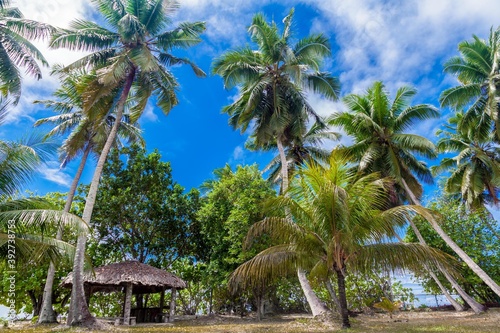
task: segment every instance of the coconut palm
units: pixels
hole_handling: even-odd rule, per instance
[[[291,177],[297,168],[307,162],[323,163],[328,161],[331,152],[327,149],[321,147],[325,140],[339,140],[340,134],[333,132],[322,122],[316,122],[308,129],[303,126],[292,126],[291,132],[298,132],[285,135],[291,140],[284,146],[288,167],[288,175]],[[280,156],[276,155],[264,169],[263,172],[269,172],[268,180],[273,184],[279,184],[281,179],[282,172],[281,167],[282,166]],[[276,142],[272,141],[260,148],[265,151],[272,151],[276,149]],[[255,150],[259,149],[256,145],[254,140],[247,141],[246,147],[251,150]],[[306,125],[304,124],[295,124],[298,125]]]
[[[41,135],[33,134],[18,142],[0,141],[0,243],[1,253],[7,257],[9,252],[15,248],[15,260],[22,260],[26,259],[33,260],[48,257],[53,261],[59,261],[62,249],[65,253],[71,252],[71,248],[68,244],[58,241],[46,236],[40,236],[40,232],[56,221],[60,223],[76,227],[84,233],[87,225],[79,218],[70,214],[66,214],[56,211],[53,206],[44,201],[36,199],[12,199],[21,188],[30,181],[32,176],[38,167],[51,153],[54,147],[53,142],[43,140]],[[9,104],[0,100],[0,124],[8,111]]]
[[[447,89],[440,95],[440,102],[443,107],[449,106],[458,111],[467,106],[468,109],[464,116],[465,124],[478,124],[477,118],[481,119],[479,123],[489,125],[490,132],[494,126],[495,138],[500,139],[500,131],[498,115],[498,93],[497,88],[500,83],[499,69],[500,43],[500,29],[492,30],[491,28],[488,40],[483,40],[474,35],[473,40],[460,42],[458,48],[460,56],[451,57],[444,65],[444,71],[457,77],[461,85]]]
[[[83,113],[83,102],[82,97],[79,93],[88,81],[92,79],[93,74],[86,74],[80,71],[68,73],[60,72],[61,85],[54,94],[57,100],[34,101],[59,113],[58,115],[37,120],[35,126],[50,123],[57,125],[45,136],[49,137],[70,134],[60,148],[61,167],[65,167],[67,163],[81,154],[81,159],[69,190],[63,212],[69,212],[82,173],[90,153],[94,153],[98,156],[107,139],[108,135],[115,120],[112,110],[113,97],[103,98],[99,104],[94,106],[94,109],[100,108],[99,112],[93,110],[92,115],[97,116],[108,110],[107,117],[99,121],[91,120],[89,116]],[[43,300],[38,322],[43,323],[56,322],[56,317],[52,307],[52,291],[55,273],[55,265],[50,262],[43,295]],[[119,138],[123,138],[131,142],[138,142],[144,146],[139,129],[123,120],[118,131],[118,136],[115,141],[115,148],[119,149],[122,145]],[[57,241],[62,239],[62,228],[59,228],[56,237]],[[128,114],[123,119],[128,120]]]
[[[320,65],[325,57],[331,55],[330,46],[327,38],[321,34],[309,36],[299,40],[292,46],[291,41],[294,9],[283,19],[284,27],[281,35],[275,22],[267,23],[263,14],[256,14],[248,31],[252,41],[258,46],[257,50],[246,47],[227,52],[214,62],[213,72],[222,76],[225,88],[230,89],[236,86],[240,87],[241,91],[237,100],[222,110],[230,116],[229,124],[244,131],[253,123],[253,135],[256,146],[266,145],[270,141],[275,141],[279,151],[282,165],[286,165],[284,146],[286,142],[286,128],[296,121],[304,121],[308,115],[317,116],[306,100],[304,90],[313,91],[335,101],[338,97],[340,86],[338,80],[328,73],[320,72]],[[283,188],[287,188],[288,179],[287,168],[283,168]]]
[[[354,160],[359,161],[359,171],[363,173],[380,172],[382,176],[394,178],[395,182],[393,197],[394,204],[400,204],[406,201],[419,206],[423,190],[419,181],[432,182],[432,174],[424,162],[418,160],[414,155],[418,155],[428,158],[432,158],[436,156],[434,144],[420,135],[405,133],[419,121],[439,116],[437,111],[433,106],[424,104],[410,106],[410,100],[416,93],[416,89],[409,87],[399,88],[393,101],[390,101],[389,96],[381,82],[375,82],[365,95],[349,95],[344,98],[345,103],[351,111],[338,114],[332,120],[331,124],[341,126],[354,140],[353,146],[343,148]],[[472,299],[445,270],[441,270],[455,289],[476,312],[483,311],[483,307]],[[428,220],[444,240],[455,250],[462,253],[463,258],[468,259],[468,264],[477,266],[443,231],[434,217],[428,215]],[[450,302],[458,310],[464,309],[451,296],[443,286],[441,290]],[[426,243],[414,223],[409,219],[410,224],[421,243]],[[440,284],[433,271],[428,271],[439,286]]]
[[[69,66],[65,69],[88,68],[96,70],[96,79],[91,82],[82,94],[84,103],[82,112],[90,113],[93,107],[102,98],[111,94],[118,88],[120,92],[115,101],[115,120],[99,158],[90,187],[82,217],[84,221],[90,221],[94,205],[100,177],[107,156],[115,140],[129,94],[135,89],[134,98],[135,105],[130,108],[130,120],[133,124],[139,118],[151,95],[155,95],[157,104],[166,115],[178,103],[175,92],[178,85],[176,79],[166,66],[189,64],[198,76],[204,76],[204,72],[188,59],[176,57],[169,53],[176,48],[187,48],[200,42],[199,34],[205,30],[204,22],[182,23],[174,30],[164,31],[165,27],[170,21],[169,16],[178,6],[175,1],[163,0],[92,0],[109,28],[105,28],[93,22],[81,20],[72,22],[69,29],[60,29],[52,35],[50,46],[54,48],[66,47],[72,50],[83,50],[92,52]],[[73,286],[68,321],[69,325],[93,325],[95,321],[88,309],[85,299],[83,285],[83,262],[86,239],[79,236],[73,269]]]
[[[213,73],[222,76],[225,88],[230,89],[237,86],[241,89],[238,99],[232,104],[222,110],[230,116],[229,123],[235,128],[240,128],[244,133],[252,123],[255,147],[263,147],[271,141],[276,142],[282,166],[282,191],[288,189],[288,165],[284,147],[287,141],[286,130],[295,124],[300,124],[306,121],[309,115],[320,119],[307,102],[304,91],[312,91],[321,94],[331,100],[337,100],[340,87],[338,80],[328,73],[320,72],[320,66],[324,58],[332,52],[327,38],[321,34],[309,36],[299,40],[293,46],[291,42],[294,8],[283,20],[284,27],[280,34],[277,24],[273,21],[270,25],[262,14],[256,14],[248,30],[251,39],[257,46],[257,50],[247,47],[227,52],[213,63]],[[314,316],[327,310],[312,291],[304,272],[298,270],[298,276]]]
[[[443,135],[437,143],[438,151],[442,153],[456,153],[455,157],[446,157],[442,159],[440,165],[431,168],[434,174],[450,171],[451,175],[446,179],[445,186],[445,190],[451,194],[459,194],[463,200],[470,209],[478,209],[483,207],[487,203],[498,204],[498,190],[500,186],[500,150],[493,142],[493,136],[491,132],[486,133],[482,137],[478,131],[471,128],[466,129],[461,126],[465,117],[463,112],[457,112],[455,116],[449,119],[448,130],[439,131],[438,133]]]
[[[53,29],[50,25],[45,24],[31,20],[25,19],[19,9],[10,7],[10,1],[6,0],[0,1],[0,90],[4,96],[12,95],[14,105],[18,103],[21,93],[21,86],[22,74],[18,68],[23,66],[25,73],[38,79],[42,77],[41,70],[37,62],[38,61],[43,65],[49,65],[43,56],[29,40],[47,37]]]
[[[308,163],[299,169],[296,176],[291,181],[288,196],[282,196],[267,203],[272,215],[287,207],[293,218],[269,217],[251,227],[246,242],[250,245],[254,238],[263,235],[267,235],[278,244],[265,250],[239,267],[231,276],[232,285],[251,285],[268,281],[293,271],[294,266],[309,267],[315,272],[326,272],[328,276],[335,275],[337,281],[343,328],[350,327],[346,301],[345,278],[351,272],[368,272],[378,268],[389,269],[422,269],[422,262],[433,268],[447,263],[449,259],[443,253],[421,244],[397,243],[386,242],[389,237],[393,237],[411,213],[423,207],[398,206],[388,210],[391,180],[380,178],[380,174],[375,173],[360,177],[347,161],[346,157],[334,151],[327,167]]]

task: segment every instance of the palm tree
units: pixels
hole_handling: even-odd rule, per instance
[[[23,67],[28,75],[32,76],[39,80],[42,76],[41,70],[37,62],[37,60],[47,67],[48,63],[43,56],[29,40],[48,37],[53,28],[49,25],[23,18],[22,14],[18,8],[9,7],[11,1],[7,0],[2,0],[0,3],[0,91],[5,96],[12,95],[14,105],[18,103],[21,93],[21,84],[22,74],[19,70],[19,67]]]
[[[437,148],[440,153],[456,153],[456,157],[446,157],[442,159],[440,165],[432,167],[431,170],[436,174],[450,170],[451,174],[447,179],[445,183],[445,190],[451,194],[459,194],[469,209],[479,209],[489,202],[494,204],[498,204],[498,190],[500,186],[500,150],[494,143],[493,133],[488,132],[482,137],[476,127],[467,129],[462,126],[465,117],[463,112],[457,112],[454,117],[449,119],[447,129],[437,132],[443,135],[437,143]]]
[[[223,77],[225,89],[229,89],[239,85],[241,90],[239,98],[233,103],[222,110],[230,116],[229,123],[235,128],[240,128],[244,132],[253,124],[253,136],[256,147],[263,147],[271,141],[276,142],[282,166],[282,190],[286,191],[289,181],[287,160],[284,149],[287,130],[291,126],[305,122],[310,115],[319,118],[307,102],[304,90],[320,93],[330,100],[337,100],[340,88],[339,81],[328,73],[320,72],[320,66],[324,58],[332,52],[327,38],[321,34],[308,36],[291,45],[292,27],[294,9],[283,19],[284,27],[281,35],[275,22],[267,23],[263,14],[256,14],[248,30],[251,39],[257,46],[257,50],[246,47],[226,53],[214,62],[213,72]],[[326,311],[310,287],[304,272],[299,269],[298,273],[300,281],[312,311],[316,315]]]
[[[99,105],[93,107],[102,109],[98,113],[94,109],[92,114],[97,115],[108,110],[108,115],[101,122],[94,121],[83,113],[83,100],[79,93],[89,80],[92,80],[92,74],[86,74],[80,71],[69,73],[60,72],[61,86],[53,95],[59,100],[34,101],[61,114],[36,121],[35,126],[51,123],[56,125],[45,137],[70,134],[60,148],[62,162],[60,167],[65,167],[67,163],[81,154],[82,156],[68,193],[63,212],[69,212],[82,173],[90,153],[95,153],[98,157],[107,138],[115,119],[111,109],[113,98],[102,99]],[[38,321],[40,323],[47,323],[56,322],[56,317],[52,307],[52,292],[55,274],[55,265],[50,262],[43,295],[43,300]],[[126,139],[130,142],[138,142],[144,146],[139,129],[123,120],[118,131],[118,136]],[[57,241],[62,239],[62,228],[59,228],[56,237]],[[119,149],[122,145],[117,136],[114,147]],[[129,119],[127,114],[124,119]]]
[[[299,40],[292,46],[291,41],[294,9],[284,18],[284,28],[281,35],[275,22],[267,23],[263,14],[256,14],[248,30],[252,41],[258,46],[257,50],[246,47],[226,53],[214,62],[213,72],[223,77],[225,89],[229,89],[239,85],[241,89],[240,96],[234,103],[225,107],[222,111],[230,115],[230,125],[245,132],[250,124],[254,124],[253,135],[256,147],[265,145],[270,141],[275,141],[278,148],[282,165],[287,165],[284,149],[286,141],[286,128],[296,121],[305,121],[308,115],[317,116],[306,100],[303,89],[323,94],[327,99],[337,100],[340,87],[338,80],[328,73],[320,72],[320,65],[325,57],[331,55],[330,46],[327,38],[321,34],[309,36]],[[287,168],[283,168],[283,188],[287,189],[288,183]]]
[[[0,140],[0,244],[1,252],[6,258],[11,250],[15,249],[15,260],[21,260],[26,258],[35,259],[48,256],[51,260],[56,262],[60,259],[61,249],[66,253],[71,252],[71,247],[66,243],[58,241],[46,236],[39,236],[40,232],[56,221],[61,224],[72,225],[85,234],[87,226],[80,218],[73,215],[59,212],[46,202],[38,199],[12,199],[15,194],[29,181],[40,164],[49,157],[54,147],[53,142],[43,140],[42,135],[32,134],[23,140],[16,142],[12,142]],[[0,100],[0,123],[4,120],[9,104]],[[15,270],[9,262],[10,269]]]
[[[395,182],[393,193],[393,204],[400,204],[407,201],[419,206],[423,190],[419,180],[426,182],[432,182],[432,175],[425,163],[418,160],[414,155],[432,158],[436,156],[435,147],[429,140],[419,135],[404,133],[419,120],[423,120],[439,116],[438,112],[433,106],[424,104],[409,106],[410,99],[416,94],[416,89],[409,87],[399,88],[392,103],[381,82],[375,82],[365,95],[347,95],[344,101],[351,111],[338,114],[332,120],[330,124],[340,126],[354,139],[354,145],[343,148],[354,160],[359,161],[359,171],[363,173],[380,172],[382,176],[394,178]],[[455,289],[477,313],[485,308],[471,298],[445,270],[441,270]],[[446,242],[455,249],[459,248],[444,232],[440,227],[433,216],[429,215],[427,219]],[[450,295],[443,285],[441,289],[450,302],[458,310],[464,309]],[[422,245],[426,243],[411,219],[410,224]],[[478,266],[466,255],[461,259],[468,258],[468,264]],[[433,272],[428,272],[440,286],[437,277]]]
[[[402,226],[413,211],[422,209],[422,207],[398,206],[388,210],[390,180],[380,178],[380,174],[374,173],[361,177],[349,164],[346,157],[334,151],[326,168],[316,164],[307,164],[297,172],[298,176],[292,179],[288,195],[269,201],[267,207],[276,214],[285,207],[289,209],[293,218],[269,217],[257,223],[250,229],[246,243],[251,244],[254,238],[263,235],[267,235],[278,244],[263,251],[242,265],[232,274],[231,281],[233,286],[240,284],[252,285],[265,282],[292,272],[294,266],[309,267],[314,271],[335,275],[337,280],[343,328],[350,327],[346,301],[345,278],[349,272],[367,272],[377,268],[390,269],[420,269],[423,263],[434,267],[445,264],[449,259],[443,253],[421,244],[397,243],[388,243],[387,238],[395,236],[397,228]]]
[[[119,87],[120,92],[117,97],[115,111],[115,120],[99,158],[89,190],[82,218],[86,222],[90,221],[94,205],[100,177],[107,156],[115,140],[129,94],[135,89],[134,98],[135,105],[131,107],[130,121],[133,123],[139,118],[151,95],[156,95],[157,105],[167,114],[178,103],[175,92],[178,85],[175,78],[165,66],[185,64],[190,65],[198,76],[204,76],[204,72],[188,59],[176,57],[169,53],[173,48],[187,48],[200,42],[199,34],[205,30],[204,22],[182,23],[174,30],[164,31],[165,26],[170,22],[169,16],[177,7],[177,2],[166,0],[92,0],[111,30],[102,27],[93,22],[80,20],[71,23],[70,29],[60,29],[52,35],[50,46],[54,48],[66,47],[72,50],[83,50],[92,52],[65,69],[87,68],[96,69],[96,79],[88,85],[82,95],[84,102],[83,113],[90,113],[94,105],[102,98],[111,94]],[[88,309],[85,299],[83,285],[83,262],[86,239],[79,236],[73,271],[73,286],[68,321],[69,325],[93,325],[95,321]]]
[[[464,41],[459,44],[458,48],[461,55],[453,57],[444,64],[444,71],[457,77],[461,85],[447,89],[441,93],[440,99],[441,107],[449,106],[456,110],[460,110],[465,107],[469,107],[464,116],[464,124],[477,124],[478,122],[482,124],[480,128],[492,130],[491,125],[493,124],[496,140],[500,140],[500,131],[498,115],[498,96],[497,87],[500,83],[499,69],[500,43],[500,29],[495,30],[491,29],[488,41],[483,40],[474,35],[472,41]]]
[[[325,140],[338,140],[341,136],[337,133],[333,132],[322,122],[315,122],[309,129],[299,126],[292,126],[291,131],[295,131],[299,133],[287,134],[286,137],[291,139],[285,146],[285,153],[288,165],[288,174],[291,178],[297,168],[307,162],[323,163],[328,161],[331,152],[327,149],[320,147]],[[264,169],[263,172],[269,172],[268,180],[273,184],[279,184],[281,179],[282,172],[281,168],[282,166],[280,156],[276,155]],[[265,151],[272,151],[276,149],[276,142],[272,141],[260,148]],[[255,150],[259,149],[256,145],[254,140],[251,140],[246,143],[246,147],[251,150]],[[306,125],[304,124],[293,124],[296,125]]]

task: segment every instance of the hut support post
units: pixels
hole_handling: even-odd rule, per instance
[[[169,316],[169,322],[173,322],[174,320],[175,311],[176,297],[176,289],[172,287],[171,292],[170,308],[169,311],[170,311]]]
[[[124,325],[129,325],[130,323],[131,302],[132,294],[132,282],[131,284],[130,282],[126,284],[125,298],[124,307]]]
[[[160,305],[161,320],[159,321],[163,322],[166,322],[166,315],[164,315],[164,303],[165,293],[165,287],[163,287],[160,296],[160,302],[159,307]]]

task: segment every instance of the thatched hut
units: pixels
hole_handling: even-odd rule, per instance
[[[151,321],[155,319],[173,318],[175,307],[175,298],[176,290],[183,289],[187,286],[183,280],[169,272],[135,261],[123,261],[125,262],[116,263],[95,268],[93,272],[86,274],[84,278],[84,286],[88,302],[92,293],[102,291],[106,292],[119,291],[125,291],[125,298],[123,312],[123,323],[128,326],[131,316],[139,322]],[[160,303],[159,308],[140,309],[138,308],[131,310],[131,298],[132,294],[143,294],[158,293],[161,292]],[[171,289],[172,294],[169,314],[163,313],[164,305],[164,294],[166,289]],[[72,288],[72,274],[69,274],[61,283],[62,287]]]

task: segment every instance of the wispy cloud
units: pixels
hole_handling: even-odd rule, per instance
[[[50,162],[43,164],[39,167],[38,171],[41,176],[42,177],[47,180],[63,186],[69,187],[72,180],[70,176],[62,171],[59,167],[57,162]]]

